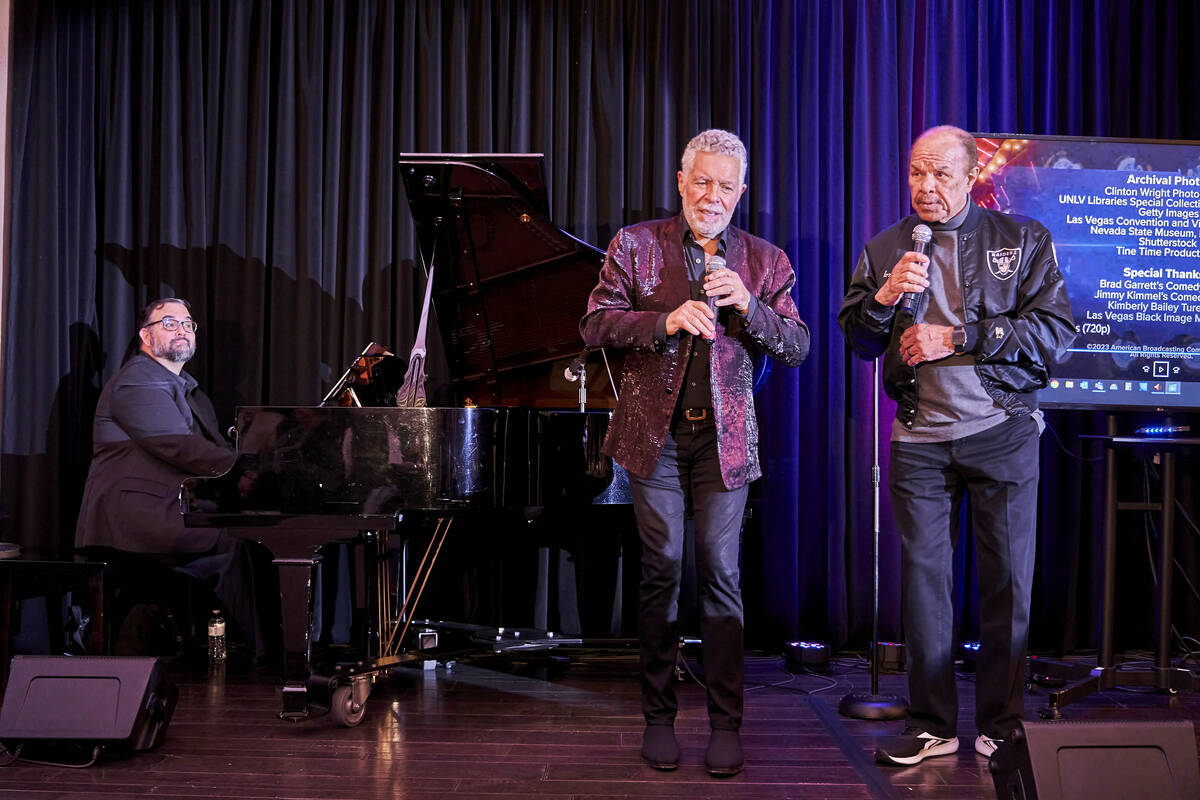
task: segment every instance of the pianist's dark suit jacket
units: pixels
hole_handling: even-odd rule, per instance
[[[185,372],[178,376],[141,352],[128,360],[105,386],[99,399],[94,425],[94,451],[76,531],[76,546],[106,546],[126,551],[163,554],[204,552],[213,547],[219,535],[219,528],[184,528],[178,500],[181,481],[190,476],[219,475],[231,467],[236,455],[220,434],[211,402],[198,388],[195,379]]]
[[[658,461],[682,385],[693,336],[683,331],[661,340],[656,337],[659,321],[690,297],[683,242],[687,223],[682,216],[624,227],[613,239],[580,327],[586,345],[627,350],[619,386],[620,396],[603,450],[634,475],[647,476]],[[808,353],[810,337],[790,294],[796,276],[786,255],[776,246],[731,226],[724,232],[727,266],[737,272],[752,297],[746,318],[727,307],[718,309],[716,337],[710,350],[710,373],[722,476],[727,489],[739,487],[761,476],[757,452],[758,432],[752,397],[753,369],[750,349],[760,349],[786,365],[798,366]]]

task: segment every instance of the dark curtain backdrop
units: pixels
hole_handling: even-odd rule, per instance
[[[750,150],[749,187],[734,222],[784,247],[798,270],[797,302],[815,337],[811,357],[799,370],[774,369],[758,397],[765,471],[744,567],[750,630],[764,644],[796,635],[862,645],[871,625],[871,367],[848,356],[834,318],[852,262],[865,239],[906,213],[905,158],[914,133],[939,122],[994,132],[1200,138],[1200,110],[1187,88],[1196,73],[1200,22],[1193,2],[919,0],[680,2],[319,2],[315,0],[96,2],[14,0],[10,132],[11,201],[2,429],[4,537],[41,550],[69,549],[90,448],[90,421],[99,388],[118,366],[140,306],[157,295],[185,295],[202,325],[193,370],[227,422],[237,404],[314,404],[352,355],[373,338],[406,353],[415,332],[424,277],[394,159],[401,152],[543,152],[554,221],[600,248],[622,224],[677,212],[676,172],[681,148],[695,131],[715,125],[739,132]],[[1035,645],[1053,650],[1094,644],[1100,473],[1079,433],[1099,430],[1097,414],[1057,412],[1044,442],[1043,532],[1036,598]],[[883,636],[898,638],[898,549],[884,495],[881,618]],[[1136,642],[1146,645],[1152,599],[1145,554],[1136,551],[1127,598]],[[1181,588],[1179,628],[1194,633],[1198,606]],[[1182,568],[1196,574],[1195,537],[1182,531]],[[1123,522],[1138,547],[1153,536],[1140,518]],[[971,630],[970,588],[963,595],[964,630]],[[884,402],[883,457],[892,405]],[[1180,491],[1191,502],[1190,475]]]

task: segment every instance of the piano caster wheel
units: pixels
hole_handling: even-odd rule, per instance
[[[353,690],[351,685],[342,685],[335,688],[332,693],[330,705],[330,713],[334,721],[338,724],[345,727],[354,727],[360,723],[365,713],[365,702],[355,703],[353,696]]]

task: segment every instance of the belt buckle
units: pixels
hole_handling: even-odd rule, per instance
[[[686,421],[693,422],[702,421],[706,419],[708,414],[708,410],[703,408],[699,409],[684,408],[684,417]]]

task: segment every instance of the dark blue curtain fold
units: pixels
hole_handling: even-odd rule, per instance
[[[79,509],[79,493],[59,494],[60,485],[81,485],[91,459],[91,417],[99,392],[96,381],[105,359],[96,330],[101,277],[96,268],[97,228],[94,69],[91,57],[96,21],[90,10],[61,2],[38,6],[17,4],[13,9],[13,29],[25,35],[13,37],[11,80],[9,116],[9,215],[7,225],[10,260],[6,266],[4,354],[0,476],[6,540],[58,548]]]
[[[950,123],[978,131],[1200,139],[1200,108],[1187,93],[1196,69],[1200,13],[1191,2],[1116,0],[732,0],[561,2],[467,0],[334,3],[294,0],[129,0],[108,3],[14,0],[9,218],[2,432],[3,537],[40,549],[68,549],[90,448],[90,417],[98,387],[118,366],[140,304],[163,293],[189,297],[203,326],[194,370],[227,422],[236,404],[315,404],[346,361],[372,338],[406,352],[415,331],[424,278],[395,163],[400,152],[543,152],[554,221],[600,247],[623,224],[677,212],[678,154],[691,134],[710,125],[735,130],[750,147],[749,187],[734,222],[784,247],[797,269],[796,303],[815,336],[810,360],[798,370],[772,369],[758,398],[765,477],[757,488],[744,562],[749,631],[758,644],[799,636],[862,645],[871,625],[872,451],[877,441],[885,464],[892,405],[884,399],[877,440],[872,427],[872,365],[849,358],[833,319],[861,243],[908,211],[904,161],[913,136],[928,125]],[[1046,436],[1035,646],[1082,648],[1095,643],[1099,471],[1078,436],[1102,425],[1094,413],[1054,412],[1049,421],[1073,457]],[[885,637],[899,638],[898,550],[883,492],[881,623]],[[970,546],[962,547],[964,632],[971,628]],[[1186,596],[1178,609],[1189,625],[1200,619],[1200,609]],[[1194,542],[1184,537],[1182,558],[1195,562]]]

